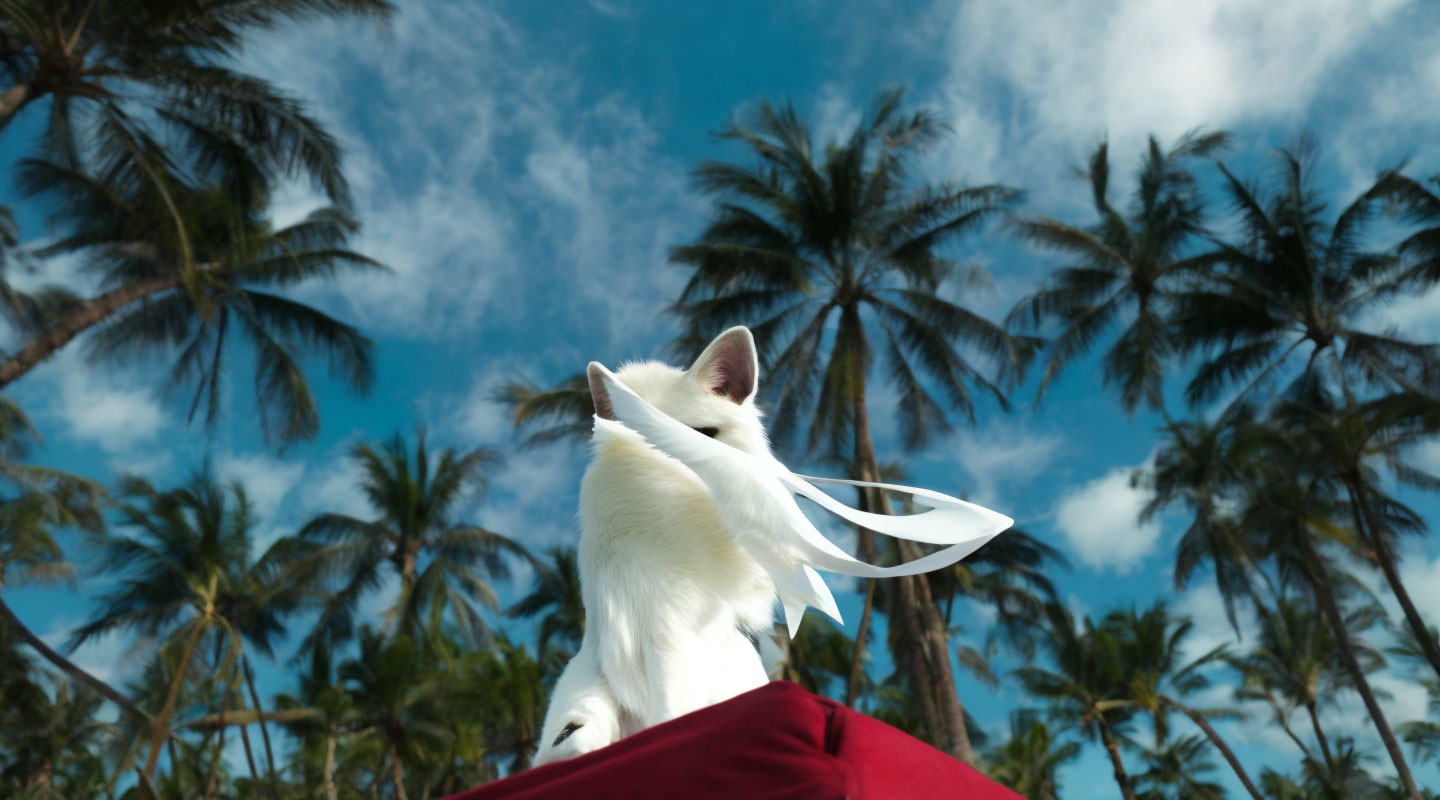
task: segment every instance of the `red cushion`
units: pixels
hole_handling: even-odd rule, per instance
[[[454,797],[449,800],[621,800],[685,797],[689,800],[842,800],[907,800],[918,797],[975,800],[1014,800],[1020,796],[991,782],[971,768],[896,729],[835,702],[811,694],[793,684],[779,681],[655,727],[582,757],[533,769]]]

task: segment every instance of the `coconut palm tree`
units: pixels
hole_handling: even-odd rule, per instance
[[[1009,737],[1004,743],[987,751],[983,759],[989,777],[1030,800],[1060,800],[1060,783],[1058,775],[1060,768],[1079,757],[1081,749],[1079,742],[1063,741],[1032,711],[1023,710],[1011,713],[1009,720]]]
[[[72,297],[0,363],[0,386],[8,385],[87,331],[95,330],[90,342],[90,358],[101,363],[121,363],[161,353],[172,359],[166,390],[191,389],[190,418],[203,407],[208,421],[218,415],[224,371],[237,336],[254,350],[256,400],[262,431],[282,444],[315,436],[319,413],[306,376],[305,357],[324,357],[333,376],[359,392],[367,391],[373,376],[370,341],[351,326],[286,295],[297,284],[383,269],[377,262],[345,248],[359,225],[339,208],[320,209],[298,223],[277,230],[265,217],[272,182],[247,150],[230,141],[207,142],[216,152],[203,173],[188,175],[166,162],[156,143],[144,143],[144,158],[125,156],[104,164],[75,166],[32,160],[23,165],[19,178],[26,193],[44,195],[54,202],[55,220],[65,234],[40,254],[76,253],[99,278],[103,291],[90,298]]]
[[[1033,345],[945,297],[952,277],[966,278],[971,286],[984,280],[979,269],[961,267],[945,249],[1002,212],[1019,194],[1001,186],[964,187],[916,182],[911,171],[914,159],[941,137],[946,127],[931,112],[902,113],[899,89],[885,92],[849,137],[816,147],[811,132],[791,108],[762,103],[748,121],[729,125],[720,136],[744,146],[757,162],[754,166],[706,161],[694,171],[698,187],[717,200],[716,215],[696,241],[671,249],[671,260],[690,269],[690,277],[672,309],[685,324],[675,349],[694,352],[718,330],[740,322],[750,325],[769,375],[762,385],[776,443],[840,456],[855,466],[858,478],[875,480],[879,470],[871,430],[869,381],[879,350],[900,403],[898,421],[905,447],[915,447],[948,428],[947,406],[972,419],[978,391],[1004,405],[1003,383],[1020,372]],[[974,761],[948,657],[944,626],[925,577],[899,579],[903,596],[893,623],[911,631],[906,645],[933,655],[908,659],[942,747],[967,761]],[[887,514],[890,501],[881,492],[864,491],[866,509]],[[856,649],[863,650],[868,635],[869,590]],[[874,535],[861,531],[861,556],[873,560]],[[915,548],[902,543],[899,556],[908,560],[919,555]]]
[[[1028,693],[1049,703],[1050,716],[1069,728],[1079,730],[1091,739],[1099,737],[1111,762],[1113,776],[1125,800],[1136,800],[1133,778],[1127,772],[1119,747],[1135,714],[1133,705],[1123,693],[1129,673],[1125,657],[1125,643],[1112,627],[1096,626],[1087,617],[1080,625],[1063,605],[1051,602],[1044,610],[1044,626],[1038,634],[1039,649],[1049,659],[1051,666],[1040,666],[1033,663],[1016,669],[1014,673]]]
[[[801,686],[812,693],[828,694],[835,681],[843,683],[849,679],[854,652],[853,643],[843,630],[818,616],[800,628],[796,638],[782,638],[783,656],[781,678]]]
[[[1264,553],[1284,582],[1304,586],[1331,628],[1338,650],[1340,663],[1363,702],[1408,795],[1414,800],[1420,797],[1408,765],[1366,676],[1367,668],[1341,605],[1346,593],[1353,590],[1347,575],[1333,564],[1328,553],[1336,548],[1354,548],[1356,533],[1344,528],[1342,490],[1327,466],[1320,442],[1288,435],[1279,424],[1255,424],[1243,436],[1254,446],[1243,466],[1245,493],[1238,499],[1240,527],[1260,542],[1256,550]]]
[[[0,622],[71,680],[89,687],[119,707],[123,715],[148,720],[149,714],[121,692],[70,661],[22,623],[3,598],[4,586],[73,580],[75,572],[53,535],[56,530],[68,527],[91,533],[102,530],[104,522],[100,507],[105,492],[98,484],[68,473],[22,463],[40,436],[20,407],[6,398],[0,398],[0,483],[6,492],[0,496]]]
[[[1192,252],[1195,239],[1204,233],[1204,203],[1189,164],[1223,148],[1228,134],[1193,131],[1182,136],[1168,151],[1151,135],[1126,209],[1118,209],[1111,204],[1109,187],[1111,168],[1108,142],[1099,144],[1081,177],[1089,182],[1097,223],[1085,228],[1046,217],[1025,217],[1013,223],[1020,235],[1038,247],[1064,254],[1074,261],[1055,271],[1044,286],[1018,303],[1008,321],[1024,329],[1039,329],[1052,320],[1059,324],[1037,392],[1037,401],[1066,364],[1085,354],[1109,328],[1125,326],[1102,357],[1103,381],[1119,389],[1122,408],[1132,415],[1141,404],[1164,411],[1163,370],[1177,349],[1168,319],[1174,293],[1184,288],[1188,279],[1213,265],[1212,256]]]
[[[575,443],[587,440],[591,430],[594,407],[588,380],[584,372],[567,377],[548,389],[522,378],[513,378],[500,385],[493,394],[493,399],[511,410],[513,425],[517,433],[523,433],[520,446],[529,448],[560,441]]]
[[[1388,493],[1376,464],[1383,462],[1393,476],[1422,489],[1440,489],[1440,479],[1405,463],[1402,457],[1415,445],[1425,441],[1440,429],[1440,404],[1428,397],[1410,392],[1387,394],[1371,399],[1340,402],[1324,387],[1314,383],[1304,385],[1304,394],[1280,404],[1272,415],[1297,437],[1308,437],[1319,444],[1316,452],[1324,458],[1344,490],[1351,519],[1367,561],[1375,563],[1398,602],[1408,629],[1435,675],[1440,678],[1440,642],[1428,635],[1428,623],[1423,619],[1400,576],[1397,549],[1400,534],[1422,535],[1428,531],[1422,517]]]
[[[405,782],[406,764],[413,760],[424,761],[443,741],[446,732],[424,713],[425,701],[434,690],[433,676],[422,651],[406,636],[390,637],[364,626],[358,638],[359,649],[356,657],[345,661],[339,666],[339,676],[353,699],[357,724],[368,729],[381,748],[375,774],[391,784],[398,800],[409,800]]]
[[[487,579],[508,577],[507,557],[531,558],[522,546],[498,533],[453,518],[466,500],[481,497],[487,484],[487,469],[496,463],[497,455],[482,447],[463,452],[447,448],[432,456],[423,431],[418,432],[413,455],[399,433],[378,448],[361,441],[350,451],[361,472],[361,487],[375,517],[369,521],[342,511],[321,513],[306,523],[297,534],[309,550],[297,552],[289,571],[292,580],[327,585],[338,578],[338,586],[325,602],[320,619],[306,641],[306,648],[343,640],[351,635],[357,602],[379,588],[387,570],[399,578],[401,593],[395,607],[402,631],[418,633],[424,612],[437,605],[447,607],[464,633],[477,643],[489,637],[489,630],[474,602],[495,610],[499,602]]]
[[[1184,647],[1194,625],[1188,619],[1171,617],[1163,601],[1142,612],[1131,609],[1113,611],[1102,620],[1101,627],[1111,631],[1122,642],[1122,657],[1128,674],[1119,692],[1133,708],[1149,715],[1153,723],[1156,745],[1146,755],[1152,766],[1152,782],[1157,786],[1166,785],[1190,786],[1180,796],[1206,797],[1203,784],[1190,785],[1181,768],[1206,745],[1199,739],[1168,742],[1170,712],[1177,712],[1187,717],[1200,729],[1208,745],[1220,753],[1252,798],[1263,800],[1258,789],[1231,749],[1210,723],[1210,719],[1240,716],[1232,709],[1202,709],[1189,706],[1189,697],[1211,686],[1206,670],[1223,659],[1225,648],[1221,646],[1190,660],[1184,659]]]
[[[1143,751],[1142,755],[1149,768],[1135,777],[1140,800],[1224,800],[1227,796],[1222,786],[1206,778],[1206,774],[1215,771],[1215,765],[1208,760],[1209,746],[1203,736],[1185,736]],[[1261,798],[1256,789],[1254,797]]]
[[[261,0],[257,2],[174,0],[134,3],[105,0],[15,0],[0,10],[0,131],[39,100],[48,99],[48,116],[41,141],[46,152],[68,162],[79,158],[86,143],[84,133],[117,126],[143,135],[151,125],[182,134],[187,126],[231,133],[256,149],[261,162],[276,173],[303,170],[338,203],[349,197],[339,166],[341,148],[295,100],[265,81],[230,67],[250,33],[323,16],[387,16],[393,8],[386,0]]]
[[[1411,663],[1416,670],[1420,684],[1425,687],[1429,696],[1429,706],[1430,716],[1440,720],[1440,681],[1418,673],[1426,659],[1419,643],[1414,640],[1414,634],[1407,629],[1401,632],[1395,645],[1387,649],[1388,653],[1406,662]],[[1415,758],[1421,761],[1440,762],[1440,721],[1425,719],[1407,722],[1397,728],[1406,742],[1410,745]],[[1431,637],[1437,636],[1437,630],[1433,626],[1428,631]]]
[[[528,619],[541,615],[537,641],[538,648],[543,651],[554,641],[566,652],[566,659],[579,648],[585,625],[585,611],[581,594],[577,552],[574,547],[554,547],[547,551],[548,562],[536,563],[536,577],[530,592],[506,610],[507,617]]]
[[[1310,182],[1315,148],[1306,142],[1278,154],[1277,179],[1268,190],[1243,182],[1221,163],[1226,189],[1242,223],[1234,242],[1217,242],[1217,257],[1223,265],[1177,296],[1174,319],[1181,355],[1199,354],[1202,361],[1185,391],[1191,403],[1211,402],[1236,384],[1244,384],[1234,399],[1243,401],[1253,389],[1285,373],[1293,355],[1305,355],[1305,364],[1292,376],[1308,380],[1318,376],[1337,382],[1348,393],[1363,386],[1415,391],[1434,397],[1440,389],[1440,346],[1412,340],[1399,331],[1375,328],[1374,310],[1415,290],[1415,273],[1398,253],[1364,251],[1366,227],[1395,186],[1394,173],[1386,173],[1330,221]]]
[[[1288,598],[1262,619],[1257,643],[1248,654],[1230,659],[1231,663],[1245,678],[1236,695],[1243,699],[1263,698],[1270,706],[1278,722],[1307,758],[1312,757],[1311,751],[1287,724],[1290,714],[1296,707],[1305,709],[1325,763],[1334,762],[1330,746],[1319,719],[1319,705],[1345,687],[1348,680],[1339,663],[1339,656],[1332,630],[1322,616],[1298,599]],[[1362,621],[1351,616],[1346,625],[1357,629]]]
[[[163,704],[155,716],[144,775],[151,776],[172,729],[171,719],[182,684],[194,672],[201,654],[213,652],[214,675],[232,687],[240,676],[237,668],[245,639],[262,644],[285,632],[285,616],[301,603],[303,589],[275,578],[280,557],[274,548],[256,560],[252,554],[253,518],[244,488],[238,484],[221,486],[206,466],[178,488],[160,491],[138,477],[122,480],[119,516],[126,533],[107,537],[99,542],[106,570],[122,576],[117,587],[103,595],[98,616],[71,634],[71,648],[108,633],[123,631],[155,637],[165,650],[179,653],[170,677]]]

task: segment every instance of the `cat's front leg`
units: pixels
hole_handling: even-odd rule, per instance
[[[534,760],[535,766],[575,757],[606,746],[622,738],[620,711],[611,690],[600,671],[591,650],[582,644],[581,650],[566,667],[555,686],[542,730],[539,749]]]

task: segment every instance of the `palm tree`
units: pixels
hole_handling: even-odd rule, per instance
[[[705,161],[694,171],[698,186],[718,200],[715,217],[697,241],[671,249],[671,260],[693,270],[673,309],[685,326],[676,349],[695,350],[720,327],[749,323],[770,376],[763,386],[775,440],[783,447],[796,442],[802,415],[810,418],[802,439],[805,450],[838,456],[854,464],[857,478],[875,481],[879,469],[871,434],[868,384],[877,346],[883,352],[890,383],[901,398],[898,419],[905,446],[913,448],[948,428],[946,405],[973,419],[976,390],[1005,403],[1000,383],[1019,374],[1032,343],[1010,337],[1002,327],[940,296],[943,286],[955,275],[983,282],[982,271],[963,268],[941,250],[1002,212],[1019,194],[1001,186],[964,187],[915,183],[911,178],[912,160],[940,138],[946,127],[930,112],[901,114],[899,89],[883,92],[870,113],[846,140],[830,142],[817,152],[810,131],[791,108],[762,103],[748,123],[730,125],[720,136],[744,145],[757,159],[756,167]],[[909,631],[907,646],[933,656],[896,659],[909,665],[940,745],[965,761],[974,761],[949,660],[945,629],[926,578],[898,579],[903,598],[893,623]],[[880,492],[862,491],[862,506],[888,514],[890,501]],[[858,653],[865,648],[873,592],[869,590],[856,642]],[[861,530],[859,552],[864,559],[874,560],[874,534]],[[996,382],[963,354],[978,351],[999,376]],[[902,542],[899,558],[914,559],[919,550]]]
[[[339,675],[353,699],[357,724],[369,729],[381,748],[375,773],[391,783],[399,800],[409,800],[405,785],[406,764],[413,760],[426,760],[429,751],[440,745],[446,732],[423,713],[424,701],[435,687],[423,652],[406,635],[388,639],[379,632],[364,626],[360,631],[358,655],[340,664]]]
[[[1408,721],[1397,728],[1406,742],[1410,745],[1417,760],[1426,761],[1440,761],[1440,721],[1426,720]],[[1418,669],[1426,659],[1419,643],[1414,640],[1414,634],[1407,629],[1401,632],[1395,645],[1387,650],[1390,654],[1413,664]],[[1440,681],[1419,675],[1419,683],[1425,687],[1429,696],[1429,706],[1430,716],[1440,719]],[[1429,634],[1432,638],[1437,636],[1436,628],[1430,627]]]
[[[101,541],[105,569],[125,576],[116,588],[101,597],[103,607],[96,618],[71,634],[72,647],[113,631],[131,631],[159,639],[165,649],[180,652],[170,677],[162,708],[156,713],[144,775],[152,775],[172,727],[170,721],[182,685],[197,666],[197,652],[214,652],[214,674],[232,688],[240,677],[237,666],[243,650],[242,637],[263,644],[286,631],[284,618],[302,600],[302,589],[274,578],[280,557],[275,547],[257,560],[251,555],[253,519],[244,489],[239,483],[222,488],[207,467],[194,474],[184,486],[161,492],[139,478],[124,478],[119,516],[129,534],[111,536]]]
[[[1259,791],[1231,749],[1210,723],[1209,719],[1238,716],[1238,712],[1230,709],[1197,709],[1188,704],[1188,697],[1211,686],[1205,670],[1224,658],[1224,645],[1187,662],[1183,657],[1184,643],[1194,627],[1189,619],[1171,617],[1163,601],[1140,613],[1132,609],[1110,612],[1100,625],[1111,631],[1122,642],[1122,656],[1127,675],[1120,692],[1134,708],[1148,714],[1153,721],[1156,748],[1150,752],[1153,770],[1179,781],[1177,770],[1204,745],[1197,738],[1192,744],[1182,740],[1167,744],[1169,729],[1168,716],[1171,711],[1183,714],[1199,727],[1209,745],[1219,752],[1254,800],[1262,800]],[[1206,796],[1200,783],[1188,789],[1197,799]]]
[[[330,651],[324,648],[316,648],[310,653],[309,670],[299,673],[297,695],[281,695],[275,698],[276,718],[282,720],[281,725],[301,743],[295,754],[299,760],[306,790],[310,790],[315,779],[308,766],[318,760],[318,781],[323,789],[326,800],[338,800],[338,789],[335,775],[337,747],[342,737],[353,732],[354,700],[333,675]]]
[[[341,512],[320,513],[302,527],[297,537],[310,548],[296,557],[289,573],[294,581],[327,583],[336,575],[340,585],[327,599],[320,619],[306,641],[306,648],[343,640],[351,635],[357,602],[378,588],[386,570],[393,570],[402,585],[397,607],[402,630],[417,632],[424,610],[446,605],[464,633],[476,642],[487,639],[490,631],[473,602],[497,610],[498,598],[486,578],[508,577],[507,557],[532,558],[522,546],[502,535],[473,524],[456,522],[454,515],[466,499],[482,495],[487,483],[486,470],[498,461],[495,453],[482,447],[462,452],[447,448],[432,457],[423,430],[417,436],[413,458],[399,433],[377,449],[368,443],[356,443],[351,454],[362,470],[362,489],[375,516],[369,521]]]
[[[1174,320],[1181,354],[1201,353],[1204,359],[1185,391],[1191,403],[1211,402],[1235,383],[1245,382],[1237,401],[1284,369],[1293,354],[1308,346],[1307,360],[1297,377],[1308,380],[1320,374],[1339,382],[1349,397],[1355,380],[1374,386],[1412,390],[1434,397],[1440,386],[1440,347],[1416,342],[1393,330],[1372,330],[1372,311],[1415,290],[1416,276],[1397,253],[1362,251],[1365,229],[1380,204],[1393,193],[1394,174],[1385,174],[1330,221],[1309,183],[1313,148],[1304,141],[1298,147],[1280,152],[1277,185],[1267,192],[1239,180],[1221,163],[1226,188],[1242,222],[1236,243],[1217,242],[1216,257],[1223,265],[1177,296]]]
[[[1215,771],[1215,766],[1207,759],[1209,746],[1202,736],[1185,736],[1144,751],[1143,756],[1150,768],[1135,777],[1140,800],[1224,800],[1226,793],[1220,785],[1205,778],[1206,774]],[[1259,800],[1261,797],[1256,789],[1252,794]]]
[[[1127,726],[1134,716],[1133,704],[1123,694],[1129,672],[1125,657],[1125,644],[1112,627],[1096,626],[1086,617],[1081,627],[1063,604],[1051,603],[1045,607],[1044,625],[1038,635],[1040,648],[1054,666],[1046,667],[1029,664],[1013,671],[1028,693],[1049,703],[1051,716],[1067,727],[1079,730],[1092,739],[1099,737],[1111,762],[1113,776],[1125,800],[1136,800],[1133,780],[1127,772],[1120,751],[1120,744]]]
[[[1098,145],[1081,177],[1088,181],[1098,221],[1091,227],[1078,227],[1046,216],[1018,219],[1013,226],[1023,237],[1039,247],[1065,254],[1075,262],[1057,270],[1042,288],[1017,304],[1008,321],[1023,328],[1039,328],[1051,318],[1060,324],[1060,332],[1049,347],[1050,354],[1037,392],[1037,401],[1065,365],[1084,354],[1104,332],[1123,320],[1124,328],[1102,357],[1104,382],[1119,388],[1122,408],[1132,415],[1141,403],[1162,412],[1164,365],[1175,355],[1176,345],[1168,319],[1173,297],[1191,276],[1205,271],[1213,262],[1209,255],[1188,253],[1190,244],[1204,232],[1202,197],[1187,164],[1223,148],[1229,136],[1223,132],[1204,134],[1192,130],[1166,151],[1152,135],[1139,170],[1128,210],[1115,209],[1109,197],[1110,167],[1108,142]]]
[[[265,81],[224,66],[238,55],[249,33],[322,16],[387,16],[393,8],[386,0],[262,0],[258,2],[171,0],[141,3],[16,0],[0,10],[0,70],[5,83],[0,92],[0,131],[22,111],[43,98],[49,98],[49,116],[42,139],[46,151],[70,162],[83,150],[82,132],[118,127],[141,134],[156,123],[181,134],[190,124],[212,132],[227,131],[256,148],[260,160],[273,171],[303,170],[338,203],[349,197],[339,166],[340,147],[294,100]]]
[[[98,484],[68,473],[22,463],[39,434],[21,409],[9,399],[0,398],[0,482],[8,492],[0,500],[0,622],[74,682],[88,686],[118,706],[122,714],[146,720],[150,715],[122,693],[71,662],[23,624],[3,598],[4,586],[72,580],[75,572],[52,533],[57,529],[71,527],[92,533],[103,529],[104,521],[99,508],[104,492]]]
[[[495,390],[493,399],[511,410],[513,427],[518,432],[529,430],[521,441],[521,447],[528,448],[560,441],[584,442],[590,434],[594,405],[587,377],[583,372],[567,377],[548,389],[522,378],[509,379]]]
[[[1232,659],[1231,664],[1245,676],[1245,682],[1236,694],[1243,698],[1263,697],[1270,706],[1277,721],[1308,759],[1312,755],[1309,749],[1289,727],[1287,721],[1290,711],[1297,707],[1305,708],[1325,763],[1333,763],[1333,757],[1329,743],[1320,723],[1318,710],[1321,702],[1343,688],[1348,678],[1342,671],[1333,632],[1322,616],[1298,600],[1291,598],[1283,601],[1261,620],[1261,627],[1255,647],[1245,656]],[[1347,621],[1347,627],[1358,627],[1360,621],[1353,617]]]
[[[1331,628],[1338,649],[1340,663],[1361,698],[1411,800],[1419,800],[1420,795],[1399,745],[1366,677],[1367,671],[1341,605],[1348,582],[1326,555],[1327,546],[1353,547],[1355,534],[1337,523],[1343,506],[1333,474],[1329,472],[1320,444],[1308,438],[1290,436],[1276,424],[1255,424],[1242,436],[1251,443],[1248,457],[1243,461],[1245,494],[1239,500],[1238,518],[1242,528],[1261,541],[1256,550],[1265,553],[1283,579],[1305,586]]]
[[[846,682],[851,674],[851,660],[854,655],[853,643],[843,630],[818,616],[803,626],[794,639],[782,638],[783,660],[781,678],[801,686],[812,693],[828,694],[833,682]]]
[[[930,574],[933,595],[943,603],[943,619],[946,626],[951,626],[956,599],[961,599],[992,608],[996,611],[995,632],[1028,653],[1035,620],[1041,618],[1045,604],[1057,600],[1056,589],[1046,573],[1057,568],[1069,568],[1063,553],[1023,530],[1012,529],[960,562]]]
[[[536,579],[529,594],[517,601],[505,612],[508,617],[529,619],[542,614],[538,632],[537,647],[543,651],[554,640],[570,655],[578,650],[585,626],[585,612],[581,592],[577,553],[575,547],[554,547],[547,551],[549,562],[536,563]]]
[[[1432,670],[1440,678],[1440,642],[1428,635],[1428,627],[1400,577],[1396,541],[1399,534],[1422,535],[1427,531],[1422,517],[1386,492],[1374,462],[1384,462],[1392,475],[1416,487],[1428,489],[1440,488],[1440,479],[1403,462],[1401,455],[1440,430],[1440,404],[1425,396],[1406,392],[1387,394],[1373,399],[1340,403],[1320,385],[1309,385],[1303,396],[1281,404],[1273,413],[1296,437],[1307,437],[1320,444],[1316,452],[1322,455],[1344,489],[1353,527],[1365,549],[1365,560],[1375,562],[1399,604],[1407,626]]]
[[[104,323],[90,341],[90,356],[98,362],[122,362],[161,353],[174,354],[166,390],[194,387],[189,409],[191,419],[204,405],[207,420],[217,416],[228,345],[238,335],[254,350],[256,399],[263,431],[283,444],[315,436],[319,414],[302,365],[306,355],[327,358],[331,374],[358,392],[367,392],[373,376],[371,342],[354,328],[285,294],[294,285],[344,274],[374,272],[382,266],[344,247],[359,225],[338,207],[316,211],[298,224],[275,230],[263,216],[272,185],[249,151],[232,141],[205,141],[216,152],[201,175],[146,166],[146,158],[166,164],[156,144],[147,142],[145,157],[125,156],[89,167],[30,160],[21,167],[21,186],[31,194],[44,193],[56,201],[55,218],[66,234],[40,254],[78,253],[107,289],[92,298],[72,297],[38,326],[25,332],[29,338],[0,365],[0,388],[17,379],[83,333]]]
[[[1060,794],[1059,769],[1080,756],[1081,746],[1077,741],[1062,742],[1038,716],[1034,711],[1011,712],[1009,720],[1010,734],[1006,742],[988,751],[983,758],[989,777],[1030,800],[1059,800]]]

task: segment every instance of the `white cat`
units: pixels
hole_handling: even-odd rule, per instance
[[[771,631],[776,590],[768,575],[735,541],[723,523],[710,492],[688,468],[647,445],[637,434],[618,425],[597,429],[592,442],[593,457],[581,484],[579,564],[587,624],[581,646],[556,683],[541,735],[536,765],[588,753],[633,733],[753,689],[768,682],[756,643]],[[753,403],[758,377],[758,360],[750,330],[736,326],[718,336],[686,371],[656,362],[626,364],[616,373],[620,381],[671,418],[755,455],[769,453],[760,413]],[[598,416],[612,419],[608,395],[592,363],[589,381]]]

